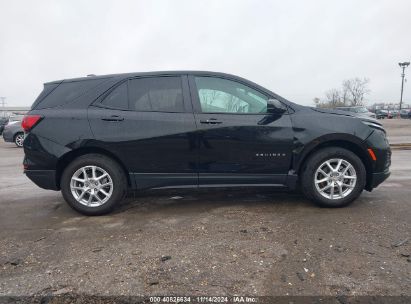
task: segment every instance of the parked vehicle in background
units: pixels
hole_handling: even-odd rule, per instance
[[[377,120],[378,119],[383,119],[387,118],[388,119],[392,119],[393,117],[393,115],[387,110],[376,110],[375,112]]]
[[[387,115],[387,118],[390,119],[394,118],[394,117],[390,111],[386,111]]]
[[[383,110],[387,112],[387,118],[389,119],[393,119],[395,117],[393,113],[392,114],[392,110]]]
[[[383,126],[376,119],[354,117],[351,113],[297,105],[250,81],[233,75],[211,72],[168,72],[136,73],[88,77],[46,83],[43,90],[22,122],[26,135],[24,142],[24,173],[35,183],[42,188],[62,191],[63,196],[71,207],[84,214],[97,215],[110,212],[124,197],[128,189],[179,188],[261,186],[294,190],[300,188],[307,198],[324,207],[344,207],[358,197],[364,189],[370,191],[384,181],[390,174],[391,153]]]
[[[355,106],[351,107],[336,107],[337,110],[347,111],[358,117],[364,117],[377,118],[376,114],[369,111],[368,110],[366,107],[362,106]]]
[[[8,117],[0,117],[0,134],[1,136],[4,129],[4,126],[7,124],[9,120]]]
[[[375,113],[377,119],[383,119],[388,118],[388,113],[386,111],[382,110],[376,110]]]
[[[2,133],[4,141],[7,142],[13,142],[15,143],[17,147],[23,147],[24,135],[24,131],[21,125],[22,120],[24,116],[11,116],[8,122],[4,127],[3,133]]]
[[[403,118],[410,119],[411,117],[411,109],[401,109],[400,112],[400,117]]]

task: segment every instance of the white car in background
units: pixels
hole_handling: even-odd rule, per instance
[[[362,106],[352,106],[350,107],[336,107],[337,110],[347,111],[351,113],[355,116],[360,117],[365,117],[372,118],[376,119],[376,114],[369,111],[368,110],[366,107]]]
[[[22,120],[24,116],[11,116],[9,119],[8,123],[4,126],[4,129],[2,133],[3,138],[5,142],[13,142],[15,143],[17,147],[23,147],[24,135],[24,131],[21,125]]]

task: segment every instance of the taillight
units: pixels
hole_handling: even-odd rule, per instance
[[[25,115],[22,121],[21,125],[25,132],[27,132],[31,130],[34,126],[40,122],[43,117],[40,115]]]

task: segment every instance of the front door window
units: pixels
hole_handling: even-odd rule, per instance
[[[202,113],[220,113],[243,114],[263,114],[267,112],[267,105],[268,97],[261,93],[241,83],[225,79],[213,77],[195,77]]]

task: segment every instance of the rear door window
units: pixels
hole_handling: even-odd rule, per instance
[[[135,111],[147,111],[170,112],[184,112],[183,93],[181,79],[180,75],[177,77],[160,77],[138,78],[129,80],[128,94],[129,98],[129,109]]]

